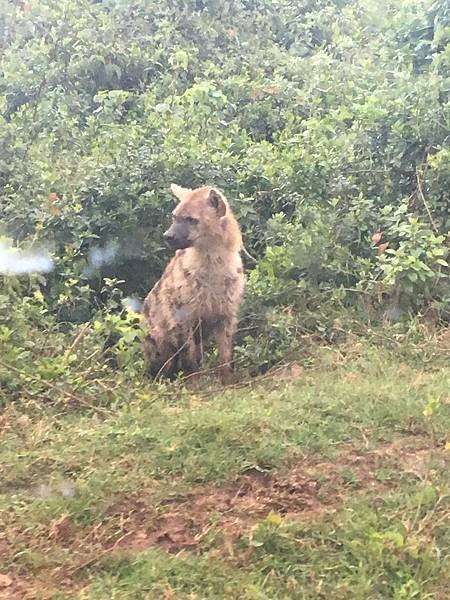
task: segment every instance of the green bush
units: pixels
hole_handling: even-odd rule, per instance
[[[54,256],[55,270],[31,286],[21,278],[20,311],[39,289],[45,301],[45,321],[60,328],[98,318],[98,309],[106,311],[102,327],[122,328],[114,320],[105,279],[119,280],[122,294],[144,296],[160,275],[168,257],[161,235],[174,201],[168,190],[171,181],[192,187],[209,181],[222,188],[231,201],[243,229],[246,246],[258,263],[250,269],[240,342],[242,359],[248,362],[258,348],[259,364],[268,365],[297,349],[302,331],[318,331],[332,339],[337,315],[363,309],[368,298],[378,319],[398,305],[405,314],[422,311],[433,301],[445,316],[449,310],[447,249],[450,167],[448,110],[450,11],[445,0],[388,1],[381,12],[376,0],[247,0],[162,2],[109,0],[2,3],[0,22],[0,200],[2,232],[24,247],[46,247]],[[1,289],[13,285],[5,278]]]

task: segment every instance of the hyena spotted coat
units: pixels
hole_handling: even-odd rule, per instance
[[[173,212],[173,223],[163,237],[176,252],[160,279],[149,293],[144,303],[143,311],[148,332],[144,342],[144,351],[148,370],[153,377],[162,375],[169,376],[180,370],[193,373],[199,370],[203,353],[203,343],[208,336],[213,335],[218,347],[221,377],[225,384],[232,379],[233,341],[244,289],[244,276],[241,256],[242,240],[239,226],[225,197],[214,188],[206,186],[191,190],[172,184],[171,189],[180,202]]]

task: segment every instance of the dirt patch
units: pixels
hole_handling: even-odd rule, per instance
[[[343,446],[339,457],[334,461],[324,461],[317,457],[308,457],[295,463],[284,475],[267,473],[255,468],[249,470],[233,482],[199,488],[187,496],[160,504],[153,512],[152,522],[146,526],[141,518],[139,526],[116,545],[117,548],[135,550],[157,545],[169,552],[177,552],[184,549],[203,551],[208,548],[204,538],[213,539],[226,535],[228,542],[249,534],[255,522],[266,517],[269,513],[276,513],[287,519],[310,518],[324,511],[335,511],[341,506],[347,496],[374,490],[383,493],[392,486],[394,482],[377,477],[379,469],[388,465],[405,476],[420,476],[425,479],[429,463],[430,453],[439,454],[441,460],[448,461],[449,456],[429,447],[429,441],[412,436],[362,453],[351,445]]]
[[[81,584],[75,582],[71,579],[66,577],[61,577],[53,581],[45,576],[38,576],[31,581],[16,574],[6,576],[3,582],[0,578],[0,600],[49,600],[64,592],[68,592],[73,593],[82,588]]]
[[[138,512],[133,520],[128,513],[125,519],[133,528],[115,545],[117,549],[138,550],[157,545],[169,552],[177,552],[184,549],[203,551],[208,547],[204,538],[213,539],[225,533],[229,542],[249,533],[255,522],[266,517],[270,513],[276,513],[287,519],[310,518],[321,512],[338,510],[349,493],[356,493],[376,488],[381,491],[388,486],[377,479],[376,471],[385,461],[384,449],[357,455],[351,446],[344,449],[337,461],[325,461],[309,457],[295,463],[284,475],[267,473],[256,468],[250,469],[236,480],[219,485],[203,486],[186,496],[161,503],[154,509],[150,520],[140,517]]]
[[[272,511],[290,518],[305,512],[314,512],[326,506],[331,506],[338,501],[336,495],[324,497],[320,497],[320,486],[317,481],[303,474],[301,467],[297,466],[286,478],[279,479],[253,471],[242,476],[235,482],[201,489],[167,513],[164,506],[160,507],[160,514],[156,522],[156,528],[148,536],[148,545],[157,545],[170,552],[176,552],[185,548],[195,549],[207,535],[214,538],[216,534],[226,533],[228,540],[238,538],[247,533],[256,521],[263,518]]]

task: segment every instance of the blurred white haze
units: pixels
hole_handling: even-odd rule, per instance
[[[0,275],[17,275],[37,273],[45,273],[50,272],[53,268],[53,261],[49,254],[45,252],[29,252],[23,251],[7,246],[5,242],[0,241]]]
[[[9,245],[0,239],[0,275],[7,275],[11,276],[38,273],[47,273],[53,270],[54,266],[53,258],[46,252],[40,252],[22,251]],[[89,275],[103,266],[114,262],[119,248],[117,242],[108,242],[105,247],[95,247],[90,250],[88,258],[88,263],[84,271],[84,275]],[[123,299],[122,304],[128,310],[139,312],[142,310],[142,303],[138,298],[130,296]]]

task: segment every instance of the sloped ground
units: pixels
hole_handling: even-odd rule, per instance
[[[288,381],[279,377],[254,387],[212,395],[173,388],[170,394],[143,388],[143,393],[102,416],[84,411],[60,413],[28,402],[7,408],[1,417],[0,599],[213,598],[442,598],[448,594],[450,565],[449,440],[450,411],[447,367],[424,368],[404,361],[399,357],[371,349],[308,370],[291,369]]]

